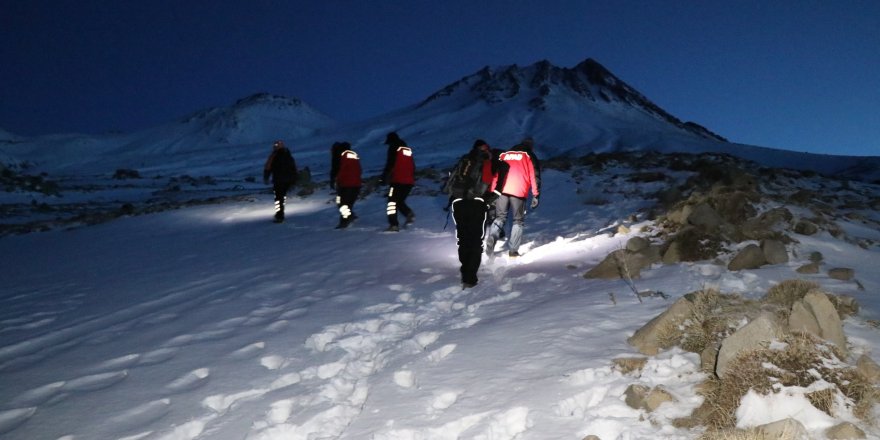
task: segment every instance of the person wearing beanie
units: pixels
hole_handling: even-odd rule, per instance
[[[362,173],[359,158],[349,142],[336,142],[331,148],[331,165],[330,182],[331,188],[336,189],[336,203],[340,212],[339,222],[335,229],[343,229],[348,227],[357,217],[353,210],[354,205],[360,192],[362,184]]]
[[[483,139],[478,139],[474,143],[470,151],[461,157],[451,172],[444,189],[450,196],[450,208],[455,225],[462,285],[463,289],[476,286],[478,282],[477,273],[481,263],[488,211],[488,205],[492,203],[499,193],[493,191],[492,182],[496,180],[489,146]]]
[[[537,168],[532,160],[532,155],[528,153],[533,142],[527,137],[525,141],[499,156],[499,160],[505,164],[504,168],[497,174],[494,187],[500,188],[500,195],[495,202],[496,216],[491,225],[486,242],[486,254],[493,259],[495,255],[494,250],[496,242],[502,235],[509,211],[513,219],[508,241],[508,257],[513,258],[520,257],[519,250],[522,240],[526,210],[526,202],[530,192],[532,196],[531,209],[536,209],[539,203],[540,192]]]
[[[413,210],[405,202],[414,185],[415,179],[415,167],[412,149],[406,145],[405,141],[399,137],[396,132],[389,132],[384,143],[388,146],[385,166],[379,184],[389,184],[389,190],[387,196],[386,212],[389,224],[387,231],[395,232],[399,231],[398,211],[406,217],[406,225],[411,224],[415,217]]]
[[[282,140],[276,140],[273,144],[273,148],[264,166],[263,177],[264,184],[269,184],[270,175],[272,179],[275,205],[274,222],[279,223],[284,222],[286,195],[289,190],[296,182],[298,173],[295,161],[289,149],[287,149]]]

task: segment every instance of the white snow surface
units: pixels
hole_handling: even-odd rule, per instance
[[[625,220],[648,205],[642,196],[664,189],[662,182],[637,184],[613,177],[614,169],[596,177],[585,166],[569,172],[546,169],[540,207],[527,216],[522,258],[483,260],[476,288],[461,290],[453,224],[446,225],[445,196],[435,194],[437,182],[424,177],[408,201],[418,215],[413,226],[395,234],[386,233],[385,198],[374,192],[354,205],[360,219],[347,230],[333,230],[339,213],[326,186],[306,197],[290,195],[286,223],[271,224],[272,196],[257,182],[273,138],[285,139],[301,167],[310,166],[314,181],[326,183],[331,142],[348,140],[359,150],[366,177],[375,175],[384,163],[386,133],[395,130],[415,148],[419,169],[447,167],[479,137],[501,149],[533,134],[539,156],[639,150],[734,153],[765,164],[807,169],[842,170],[864,162],[871,173],[880,159],[808,155],[703,139],[618,102],[598,105],[574,99],[570,90],[553,86],[545,97],[546,111],[528,108],[532,95],[518,95],[502,103],[487,103],[461,91],[364,122],[339,126],[297,100],[261,95],[144,132],[98,136],[58,135],[26,139],[0,132],[0,160],[32,174],[44,171],[62,187],[60,196],[24,191],[0,192],[0,205],[9,212],[3,223],[50,217],[85,206],[141,205],[147,199],[207,198],[227,191],[244,197],[48,232],[0,236],[0,438],[67,440],[326,439],[417,440],[535,440],[580,439],[591,434],[604,439],[696,439],[701,431],[675,428],[671,420],[687,415],[702,402],[693,385],[705,380],[696,355],[673,349],[651,358],[639,378],[613,370],[612,359],[638,355],[625,339],[682,295],[707,287],[758,298],[777,282],[793,278],[813,279],[829,292],[854,296],[863,309],[844,323],[853,357],[865,353],[880,361],[878,329],[867,322],[880,318],[877,210],[839,223],[846,233],[870,243],[865,247],[821,233],[790,245],[791,262],[737,273],[711,262],[658,265],[643,271],[637,287],[666,294],[638,300],[624,281],[587,280],[581,276],[651,222]],[[799,389],[772,400],[749,394],[739,420],[741,427],[766,422],[768,407],[774,416],[799,418],[818,439],[829,421],[817,418]],[[633,384],[662,385],[678,400],[649,414],[624,404],[624,390]],[[824,254],[824,267],[853,267],[858,283],[794,272],[814,249]],[[816,185],[816,191],[866,191],[867,183]],[[217,183],[188,187],[180,174],[215,177]],[[143,178],[118,181],[109,178],[119,168],[137,169]],[[859,424],[875,438],[880,430]],[[614,233],[625,222],[632,232]]]
[[[751,271],[732,272],[708,262],[657,266],[644,272],[637,287],[665,292],[670,298],[650,297],[640,302],[623,281],[586,280],[581,274],[623,244],[646,223],[629,224],[634,233],[610,234],[636,208],[633,203],[585,204],[582,198],[599,196],[574,192],[570,173],[546,169],[543,205],[528,214],[523,257],[482,262],[478,287],[461,289],[453,228],[445,225],[444,197],[416,193],[409,199],[418,216],[413,226],[393,235],[385,232],[384,198],[375,193],[354,205],[361,218],[348,230],[333,230],[338,215],[329,190],[290,199],[286,223],[271,224],[272,198],[265,191],[250,199],[124,218],[93,226],[0,238],[0,382],[0,435],[5,439],[364,439],[387,440],[450,439],[511,440],[581,438],[592,433],[603,439],[691,439],[700,431],[674,428],[670,420],[689,414],[701,401],[693,386],[704,379],[697,355],[673,349],[651,359],[639,378],[612,369],[613,358],[638,355],[625,339],[682,295],[707,286],[756,298],[780,280],[790,279],[811,250],[821,250],[828,265],[854,268],[860,284],[833,280],[823,274],[807,276],[831,292],[856,296],[863,310],[845,323],[854,355],[880,353],[878,330],[865,322],[880,317],[878,247],[866,249],[825,235],[804,238],[797,246],[801,260]],[[747,409],[774,408],[774,414],[800,418],[818,439],[827,425],[804,398],[763,398],[749,394],[741,425],[767,421]],[[623,391],[632,383],[663,386],[679,400],[650,414],[626,406]],[[877,241],[880,232],[852,223],[850,232]],[[621,193],[637,191],[633,184],[619,183]]]

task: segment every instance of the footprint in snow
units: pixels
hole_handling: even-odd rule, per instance
[[[26,421],[36,413],[37,409],[36,407],[31,407],[27,408],[19,408],[0,412],[0,434],[8,432],[14,429]]]
[[[202,386],[208,381],[210,374],[210,370],[207,368],[201,368],[192,371],[176,379],[165,386],[165,388],[174,393],[178,393],[186,391],[189,391]]]
[[[146,425],[162,418],[170,412],[171,401],[168,397],[143,404],[125,411],[120,414],[110,418],[107,422],[115,426],[120,430],[131,430]]]
[[[446,344],[440,348],[433,350],[427,357],[428,360],[435,363],[439,362],[444,359],[450,354],[457,348],[457,344]]]
[[[66,382],[62,381],[58,381],[29,390],[12,399],[9,403],[13,406],[34,406],[42,404],[48,401],[59,394],[62,390]]]
[[[66,382],[62,388],[63,392],[79,392],[94,391],[107,388],[125,379],[129,375],[127,370],[83,376]]]
[[[443,391],[435,393],[428,411],[429,414],[436,414],[445,410],[455,404],[462,393],[459,391],[448,390],[450,391]]]
[[[270,370],[275,370],[279,369],[283,367],[285,363],[285,359],[283,357],[276,355],[269,355],[271,356],[266,356],[260,359],[260,364],[264,367]]]
[[[260,353],[264,350],[266,346],[265,342],[259,341],[261,342],[256,342],[243,347],[231,353],[230,356],[237,359],[243,359],[256,357]]]
[[[184,346],[206,341],[210,341],[224,339],[234,334],[236,329],[226,328],[228,329],[213,330],[192,334],[186,334],[175,337],[168,341],[165,345],[173,347]]]
[[[113,371],[132,367],[138,365],[142,356],[141,354],[134,353],[108,360],[101,363],[91,369],[94,371],[105,371],[109,370]]]
[[[277,333],[283,331],[289,327],[290,322],[286,320],[278,320],[266,326],[265,330],[272,333]]]
[[[179,350],[176,348],[162,348],[145,353],[140,356],[137,365],[140,366],[153,365],[162,363],[174,357]]]

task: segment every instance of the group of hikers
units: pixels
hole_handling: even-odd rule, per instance
[[[534,141],[529,136],[507,151],[492,148],[485,140],[477,139],[469,152],[460,158],[450,173],[443,190],[450,196],[447,206],[455,223],[462,287],[471,288],[478,284],[477,272],[480,266],[483,252],[491,259],[495,257],[495,243],[505,236],[505,226],[508,216],[512,216],[512,224],[507,244],[509,258],[517,258],[522,240],[527,201],[531,193],[530,209],[534,210],[538,207],[541,190],[540,163],[534,152]],[[404,216],[406,225],[413,223],[416,214],[405,202],[415,183],[415,165],[412,150],[396,132],[389,132],[384,143],[388,147],[385,165],[379,180],[380,185],[388,185],[386,212],[389,225],[386,231],[395,232],[400,230],[398,212]],[[359,157],[349,142],[335,142],[331,148],[330,187],[336,191],[336,202],[339,212],[338,230],[346,228],[357,218],[354,207],[362,186],[362,172]],[[295,160],[282,141],[277,140],[264,166],[263,180],[266,185],[272,177],[275,208],[274,222],[283,222],[286,194],[296,181],[297,171]]]

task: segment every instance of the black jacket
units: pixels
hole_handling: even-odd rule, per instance
[[[287,148],[279,148],[272,151],[268,158],[264,168],[263,179],[267,181],[271,175],[274,184],[284,184],[291,185],[295,184],[298,172],[295,161],[290,152]]]

